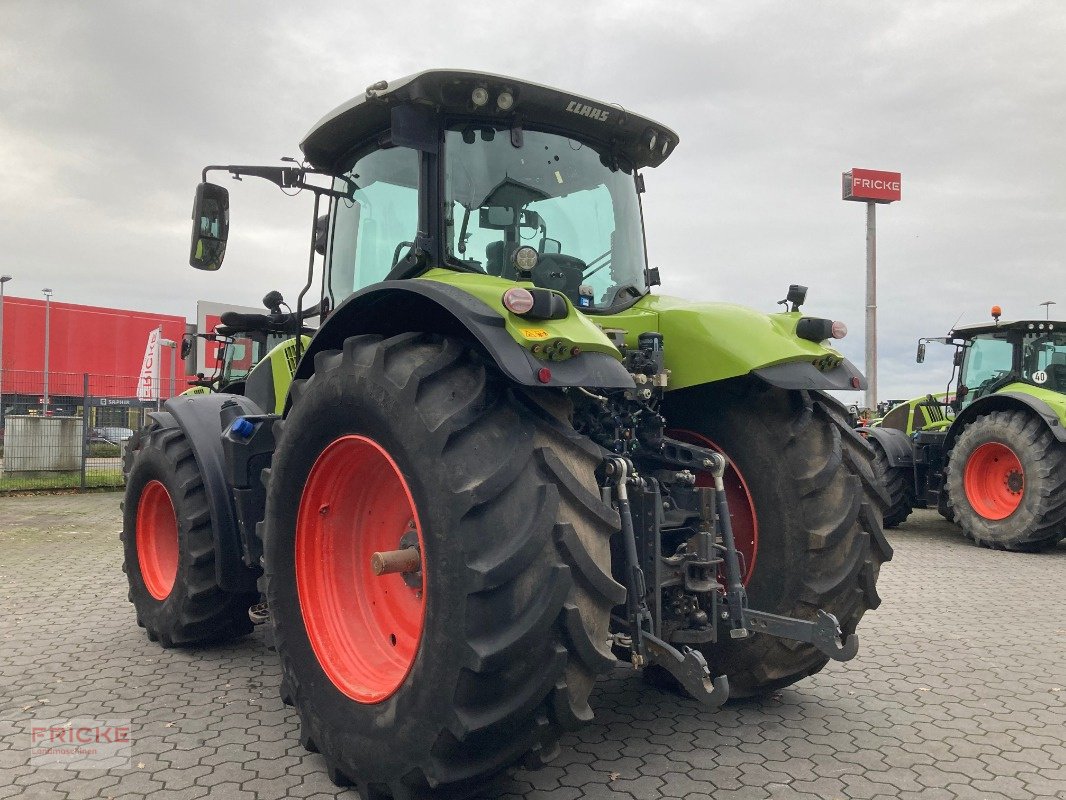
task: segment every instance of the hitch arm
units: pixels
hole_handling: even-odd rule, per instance
[[[837,617],[819,608],[814,622],[773,614],[748,608],[746,594],[742,583],[723,480],[726,463],[722,456],[715,454],[714,464],[711,470],[714,478],[719,528],[725,548],[725,560],[727,579],[726,601],[730,616],[731,638],[746,638],[751,631],[811,644],[831,660],[847,661],[855,657],[858,650],[858,636],[852,633],[843,640]]]
[[[842,634],[835,616],[821,609],[817,613],[815,621],[800,620],[745,608],[745,620],[752,631],[811,644],[830,659],[841,662],[851,660],[857,654],[859,643],[857,635],[853,633],[842,639]]]
[[[656,664],[669,672],[693,698],[711,707],[719,707],[728,700],[730,693],[727,675],[720,675],[712,679],[704,656],[699,652],[687,646],[683,646],[680,651],[653,635],[644,632],[643,642],[651,663]]]

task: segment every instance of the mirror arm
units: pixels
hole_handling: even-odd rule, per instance
[[[317,236],[317,220],[319,215],[321,196],[317,191],[315,195],[314,212],[312,216],[311,239],[308,266],[307,281],[297,299],[296,321],[298,325],[303,319],[303,303],[304,297],[313,284],[315,253],[316,255],[315,244]],[[302,355],[303,349],[302,337],[297,330],[295,359],[298,364]]]
[[[320,175],[334,177],[331,173],[299,167],[285,167],[242,165],[209,165],[202,169],[202,181],[207,183],[207,174],[212,171],[228,171],[235,180],[241,180],[242,176],[247,177],[258,177],[270,181],[282,189],[304,189],[314,192],[316,196],[321,195],[338,198],[349,198],[356,187],[348,180],[352,191],[342,192],[329,187],[318,186],[304,181],[307,175]]]

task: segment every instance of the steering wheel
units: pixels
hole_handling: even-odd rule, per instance
[[[1009,370],[1001,370],[993,372],[986,380],[981,382],[977,388],[973,390],[972,397],[975,398],[984,394],[992,388],[994,384],[1009,373]]]
[[[414,242],[406,241],[402,241],[395,248],[390,270],[396,267],[399,261],[404,248],[412,248],[415,246]]]

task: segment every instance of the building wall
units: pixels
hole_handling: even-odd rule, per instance
[[[83,373],[99,376],[117,376],[128,379],[129,386],[109,381],[107,394],[136,395],[136,378],[140,371],[149,331],[162,325],[163,337],[179,342],[187,327],[184,317],[140,311],[97,307],[53,301],[50,305],[50,331],[49,386],[51,395],[81,395],[83,391]],[[45,300],[7,295],[4,299],[3,340],[3,392],[39,392],[43,390],[45,312]],[[160,367],[161,386],[169,387],[171,358],[167,348],[163,348]],[[183,365],[179,355],[176,365],[176,380],[180,387],[185,383]]]

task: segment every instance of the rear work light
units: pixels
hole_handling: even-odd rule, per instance
[[[534,304],[534,297],[527,289],[520,287],[514,287],[509,289],[503,294],[502,301],[503,305],[512,313],[519,315],[525,314],[533,308]]]
[[[847,327],[844,322],[820,318],[803,317],[797,322],[796,335],[801,338],[816,342],[820,342],[830,339],[843,339],[847,333]]]

